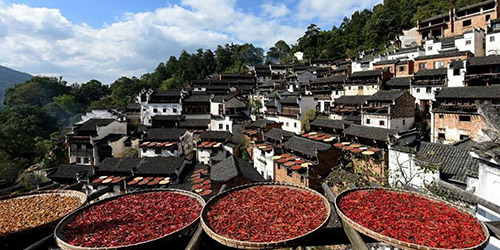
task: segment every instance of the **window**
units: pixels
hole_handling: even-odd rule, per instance
[[[428,46],[428,51],[430,51],[434,48],[432,46]]]
[[[76,163],[81,163],[81,158],[80,157],[76,157]]]
[[[432,92],[432,89],[429,87],[426,88],[426,93],[429,94]]]
[[[157,108],[154,108],[153,111],[155,113],[159,112],[158,111]]]
[[[381,126],[385,126],[385,121],[379,121],[379,125]]]
[[[469,116],[468,116],[463,115],[459,116],[459,121],[462,122],[469,122],[471,121],[471,117]]]
[[[294,123],[294,128],[297,128],[297,123]]]
[[[229,131],[230,130],[230,126],[228,125],[226,125],[226,130]]]
[[[289,127],[289,122],[286,122],[286,126]]]
[[[460,134],[460,140],[464,140],[469,138],[469,136],[467,135],[462,134],[461,136]]]
[[[439,117],[439,119],[444,119],[444,115],[440,114]]]
[[[163,108],[163,113],[166,113],[167,111],[167,109],[165,108]]]
[[[427,68],[427,64],[425,63],[419,63],[419,69],[426,69]]]
[[[161,154],[162,153],[162,149],[160,148],[155,148],[155,154]]]
[[[90,162],[90,159],[86,157],[84,158],[83,159],[84,163],[87,164]]]
[[[371,120],[370,122],[370,119],[366,119],[366,124],[370,124]]]
[[[363,86],[359,86],[358,89],[359,90],[363,90]]]
[[[143,148],[142,151],[144,153],[148,152],[147,151],[147,148]]]
[[[222,130],[223,128],[223,124],[219,124],[219,130]]]
[[[416,91],[418,93],[420,93],[420,88],[417,88]]]
[[[82,144],[81,147],[82,150],[86,150],[86,145],[84,144]]]
[[[441,140],[446,140],[446,138],[445,133],[440,132],[439,134],[438,132],[438,139]]]
[[[76,150],[78,145],[76,144],[71,144],[70,148],[72,149],[70,150]]]
[[[351,86],[349,86],[348,89],[351,90]]]
[[[406,67],[404,66],[400,66],[399,68],[399,72],[404,72],[406,69]]]
[[[436,69],[443,68],[444,66],[444,62],[442,61],[438,61],[434,62],[434,69]]]
[[[454,69],[453,74],[455,76],[459,76],[460,74],[460,69]]]
[[[466,40],[465,44],[467,45],[471,45],[472,44],[472,40]]]
[[[406,120],[403,120],[402,123],[404,126],[406,124]]]
[[[177,113],[177,108],[173,108],[173,113]]]
[[[485,21],[488,22],[491,18],[491,16],[490,15],[486,15],[485,17]]]
[[[494,42],[495,40],[495,36],[491,36],[490,38],[490,42]]]
[[[463,27],[467,27],[471,25],[472,24],[471,20],[466,20],[464,21],[463,22]]]

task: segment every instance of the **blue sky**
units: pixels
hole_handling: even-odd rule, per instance
[[[340,22],[344,16],[349,16],[357,9],[370,8],[382,0],[277,0],[273,1],[217,0],[177,0],[173,1],[117,0],[0,0],[0,65],[35,74],[62,76],[70,82],[83,82],[95,78],[107,84],[121,76],[139,76],[154,69],[159,62],[164,61],[171,55],[178,55],[183,49],[194,51],[199,48],[214,48],[219,44],[249,42],[266,49],[281,39],[294,44],[310,23],[315,23],[324,29],[329,29]]]

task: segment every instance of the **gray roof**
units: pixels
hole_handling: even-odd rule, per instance
[[[317,153],[321,151],[326,151],[330,149],[331,145],[324,143],[314,141],[295,136],[291,137],[288,141],[283,144],[283,147],[287,148],[291,150],[305,154],[311,156],[317,156]]]
[[[412,77],[395,77],[386,82],[386,85],[392,87],[410,87],[412,81]]]
[[[463,60],[456,60],[450,63],[450,67],[453,69],[460,69],[464,68]]]
[[[403,90],[399,91],[392,91],[382,90],[380,91],[379,91],[373,95],[367,98],[368,101],[394,101],[401,97],[402,96],[407,93],[407,92]]]
[[[474,146],[474,150],[473,150],[480,158],[488,161],[493,160],[497,162],[497,163],[500,162],[500,141],[497,142],[493,141],[486,141],[488,142],[483,142],[478,144]]]
[[[381,76],[383,72],[383,70],[382,69],[379,69],[375,70],[361,71],[352,73],[352,76],[351,74],[350,78],[365,77],[372,77]]]
[[[96,172],[101,173],[111,173],[117,175],[115,174],[131,175],[132,172],[134,168],[138,166],[142,159],[140,158],[105,158],[97,167],[97,168]]]
[[[179,121],[183,119],[185,117],[181,115],[156,115],[151,118],[155,121]]]
[[[211,96],[206,94],[200,95],[202,94],[194,94],[190,96],[189,96],[184,99],[183,98],[183,102],[187,103],[194,102],[210,102]]]
[[[450,145],[445,145],[426,142],[421,142],[420,146],[416,152],[416,156],[418,160],[439,165],[440,169],[441,178],[449,179],[456,182],[466,183],[467,179],[467,175],[477,175],[478,169],[478,161],[473,158],[468,150]]]
[[[310,81],[310,83],[314,84],[317,83],[343,83],[347,78],[347,76],[343,75],[336,75],[334,76],[322,78],[318,78]]]
[[[261,119],[257,120],[251,124],[254,127],[263,128],[267,128],[265,127],[269,124],[277,124],[277,122],[268,120],[266,119]]]
[[[181,90],[170,90],[166,91],[156,91],[150,96],[173,97],[181,97]]]
[[[371,96],[341,96],[334,101],[335,104],[354,105],[361,105],[365,103],[365,101]]]
[[[187,119],[185,120],[180,122],[178,126],[179,127],[184,128],[203,127],[207,127],[207,129],[211,121],[210,119]]]
[[[210,179],[214,182],[227,182],[236,177],[240,176],[246,179],[257,182],[260,181],[264,181],[264,179],[257,171],[252,164],[239,158],[233,156],[229,156],[229,157],[211,167]]]
[[[500,64],[500,55],[489,55],[491,56],[477,57],[473,57],[468,59],[468,64],[471,66],[479,66],[496,65]]]
[[[344,130],[344,134],[358,137],[363,138],[371,139],[381,141],[386,141],[390,138],[389,137],[397,134],[399,130],[391,129],[379,128],[375,127],[365,126],[355,124],[351,124],[348,128]]]
[[[231,133],[227,131],[204,131],[204,132],[200,134],[200,139],[204,139],[219,140],[224,140],[228,139],[231,135]]]
[[[442,99],[448,98],[459,99],[493,99],[500,100],[500,86],[474,86],[472,87],[467,87],[445,88],[440,90],[436,97]]]
[[[82,172],[86,172],[86,177],[90,177],[94,175],[94,167],[90,165],[76,165],[62,164],[64,165],[59,165],[56,171],[52,174],[48,176],[49,178],[53,179],[60,179],[75,180],[76,182],[77,174],[77,173]]]
[[[275,140],[285,140],[295,135],[294,134],[294,133],[282,130],[282,129],[273,128],[273,129],[263,135],[267,138],[269,138]]]
[[[392,60],[385,60],[377,62],[376,62],[372,65],[382,65],[393,64],[397,64],[399,61],[399,59],[396,59]]]
[[[352,122],[343,120],[339,120],[323,119],[318,119],[320,118],[316,119],[312,122],[309,124],[312,126],[323,127],[327,128],[340,129],[344,129],[344,125],[346,127],[353,123]]]
[[[279,102],[282,104],[298,104],[298,97],[296,96],[288,96]]]
[[[185,134],[187,130],[185,129],[176,129],[156,128],[152,128],[154,129],[149,129],[146,133],[144,140],[152,140],[163,141],[174,140],[176,141]]]
[[[424,56],[420,56],[415,59],[415,61],[422,60],[436,59],[441,58],[454,57],[463,56],[469,54],[473,54],[469,51],[452,51],[454,52],[441,53],[433,55]]]
[[[420,77],[437,76],[446,76],[447,74],[447,69],[445,68],[442,68],[438,69],[420,69],[415,75],[415,77]]]
[[[97,131],[97,127],[101,126],[105,126],[108,125],[114,121],[116,120],[114,119],[100,119],[92,118],[87,121],[79,126],[76,130],[87,131]]]
[[[178,169],[181,167],[184,162],[184,157],[154,157],[152,158],[143,158],[137,168],[136,174],[145,175],[172,175],[176,174]]]

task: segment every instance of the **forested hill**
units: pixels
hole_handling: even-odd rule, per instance
[[[378,48],[383,50],[385,46],[405,29],[409,29],[416,26],[418,20],[423,20],[430,17],[441,14],[448,13],[450,9],[464,7],[468,5],[484,1],[485,0],[384,0],[384,4],[378,4],[371,9],[367,9],[353,13],[350,17],[345,17],[343,21],[339,26],[335,26],[330,30],[321,30],[315,25],[309,26],[304,36],[298,39],[298,44],[292,47],[292,52],[303,51],[306,59],[319,58],[335,58],[352,57],[356,56],[358,51]]]
[[[0,66],[0,108],[3,107],[3,99],[4,93],[6,89],[11,87],[16,84],[23,83],[28,80],[32,78],[33,77],[29,74],[17,71],[6,67]]]

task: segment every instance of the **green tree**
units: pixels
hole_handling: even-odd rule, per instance
[[[15,86],[6,90],[5,94],[4,103],[6,107],[10,107],[22,105],[31,105],[35,106],[42,107],[52,102],[54,97],[55,97],[69,93],[70,88],[66,86],[66,82],[59,78],[51,77],[46,77],[36,76],[24,83]]]

